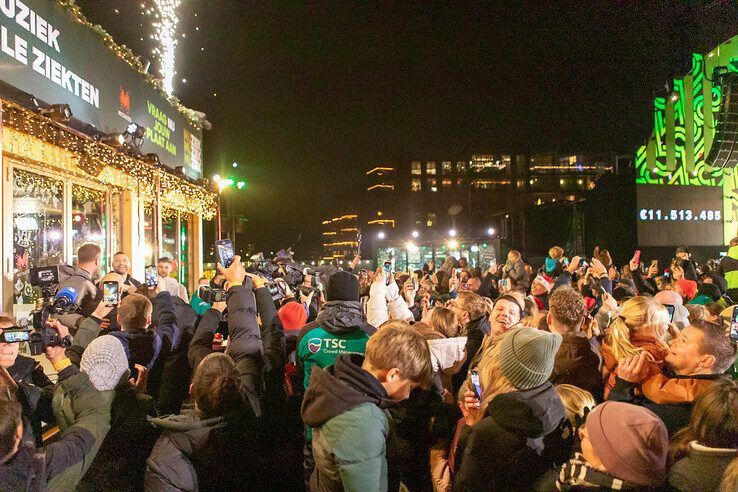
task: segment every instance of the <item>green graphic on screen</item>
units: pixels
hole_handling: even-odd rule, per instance
[[[729,71],[738,72],[738,35],[705,54],[693,54],[690,72],[682,78],[674,79],[671,85],[671,92],[661,94],[653,100],[653,131],[647,142],[637,150],[635,158],[636,184],[641,185],[661,185],[690,187],[691,192],[682,197],[689,202],[691,196],[699,195],[704,187],[721,188],[722,203],[715,203],[712,208],[720,208],[723,225],[724,244],[738,234],[738,177],[732,170],[724,171],[707,166],[705,160],[713,143],[715,122],[722,102],[721,88],[712,84],[716,67],[726,67]],[[666,224],[661,224],[664,246],[678,243],[678,238],[671,237]],[[648,187],[639,186],[638,200],[647,201]],[[639,236],[649,224],[643,224],[639,217]],[[703,190],[705,194],[715,198],[717,194]],[[690,209],[691,203],[684,203],[685,209]],[[639,202],[638,209],[644,208]]]

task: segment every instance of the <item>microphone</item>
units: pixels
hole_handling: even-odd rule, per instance
[[[59,312],[73,311],[77,309],[76,303],[78,296],[78,291],[71,287],[63,287],[56,295],[52,304],[54,311]]]

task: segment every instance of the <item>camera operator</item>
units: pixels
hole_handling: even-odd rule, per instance
[[[35,440],[36,445],[41,445],[42,441],[41,434],[41,421],[54,422],[54,416],[52,406],[53,391],[55,386],[46,375],[42,366],[35,359],[19,354],[20,343],[0,343],[0,367],[4,368],[19,387],[19,391],[23,392],[25,396],[24,400],[23,415],[27,420],[24,430],[27,434],[23,437]],[[15,326],[14,318],[5,313],[0,313],[0,333]]]
[[[265,479],[264,472],[271,468],[265,460],[258,428],[258,417],[263,414],[262,396],[265,383],[263,374],[273,368],[282,368],[284,363],[281,328],[268,289],[259,282],[248,278],[239,257],[235,256],[231,265],[227,269],[218,264],[219,271],[226,277],[227,303],[216,303],[205,315],[198,326],[189,349],[190,362],[196,370],[189,390],[194,402],[194,408],[185,410],[179,415],[161,419],[152,419],[153,423],[166,431],[159,439],[148,461],[146,475],[146,488],[154,490],[196,490],[200,484],[209,488],[229,490],[247,487],[260,490]],[[227,322],[229,344],[225,353],[213,352],[212,341],[227,306],[228,313]],[[257,317],[257,305],[263,309],[259,314],[263,324],[260,330]],[[217,457],[217,466],[212,462],[213,457]]]
[[[57,391],[70,399],[69,411],[72,415],[73,425],[62,433],[59,441],[37,450],[32,440],[25,439],[25,425],[21,411],[28,403],[23,387],[15,382],[4,368],[0,368],[0,490],[71,490],[75,488],[91,463],[110,426],[109,404],[94,387],[86,374],[82,372],[66,358],[64,346],[48,346],[45,350],[46,356],[58,372],[59,381]]]
[[[73,288],[77,294],[76,304],[80,307],[78,312],[59,316],[59,320],[71,330],[75,331],[82,318],[88,316],[94,309],[97,304],[95,300],[98,290],[94,283],[102,261],[102,252],[99,245],[92,243],[87,243],[79,247],[77,253],[77,267],[64,264],[58,266],[59,276],[58,292],[66,288]]]

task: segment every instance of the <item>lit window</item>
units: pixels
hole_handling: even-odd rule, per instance
[[[450,189],[452,186],[452,180],[450,179],[443,179],[442,182],[442,187],[445,189]]]
[[[457,161],[456,165],[456,169],[457,173],[462,173],[466,172],[467,167],[467,163],[464,161]]]
[[[427,189],[429,189],[432,191],[437,191],[436,182],[436,180],[434,179],[428,179],[427,182]]]
[[[420,191],[421,189],[421,180],[419,179],[412,179],[411,186],[411,191]]]
[[[418,161],[413,161],[411,164],[411,174],[416,175],[420,175],[422,171],[421,170],[421,163]]]
[[[434,162],[428,162],[426,165],[426,173],[429,175],[435,175],[436,173],[436,163]]]
[[[452,163],[449,161],[443,161],[442,164],[442,173],[445,174],[451,173],[452,169]]]

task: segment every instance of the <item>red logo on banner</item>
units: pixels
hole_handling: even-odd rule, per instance
[[[130,93],[124,90],[125,89],[121,86],[119,90],[119,108],[127,114],[130,114]]]

